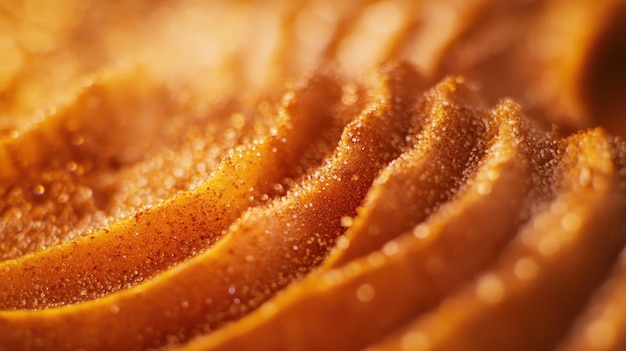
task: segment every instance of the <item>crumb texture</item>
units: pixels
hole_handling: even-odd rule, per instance
[[[127,4],[92,1],[56,0],[42,4],[24,0],[0,6],[0,265],[0,350],[216,350],[619,351],[626,348],[626,153],[626,72],[626,1],[561,0],[513,1],[480,0],[286,1],[137,1]]]

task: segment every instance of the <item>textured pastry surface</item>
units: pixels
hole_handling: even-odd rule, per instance
[[[626,2],[621,0],[513,0],[188,1],[140,1],[124,4],[90,1],[7,2],[0,5],[0,238],[0,350],[608,350],[626,348],[626,268],[626,142]]]

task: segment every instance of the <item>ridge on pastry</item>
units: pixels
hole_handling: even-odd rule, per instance
[[[624,136],[624,34],[625,1],[613,0],[471,1],[264,1],[135,2],[126,4],[66,1],[39,6],[29,0],[0,7],[0,50],[6,59],[0,66],[0,350],[360,350],[619,350],[624,346],[623,251],[626,227],[626,144],[618,135]]]

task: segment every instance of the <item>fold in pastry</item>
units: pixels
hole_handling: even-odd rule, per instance
[[[121,4],[68,1],[42,8],[27,1],[0,8],[0,50],[6,59],[0,66],[0,350],[621,350],[626,342],[623,284],[626,228],[626,144],[618,135],[624,136],[624,1],[590,1],[416,1],[313,1],[168,2]]]

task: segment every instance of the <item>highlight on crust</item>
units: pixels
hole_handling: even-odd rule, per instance
[[[622,69],[624,2],[607,0],[593,6],[584,1],[441,1],[354,1],[282,2],[138,2],[130,5],[64,1],[41,7],[30,1],[2,6],[0,48],[7,58],[0,76],[0,349],[26,350],[620,350],[626,347],[623,246],[626,240],[626,143],[617,135],[624,135]]]

